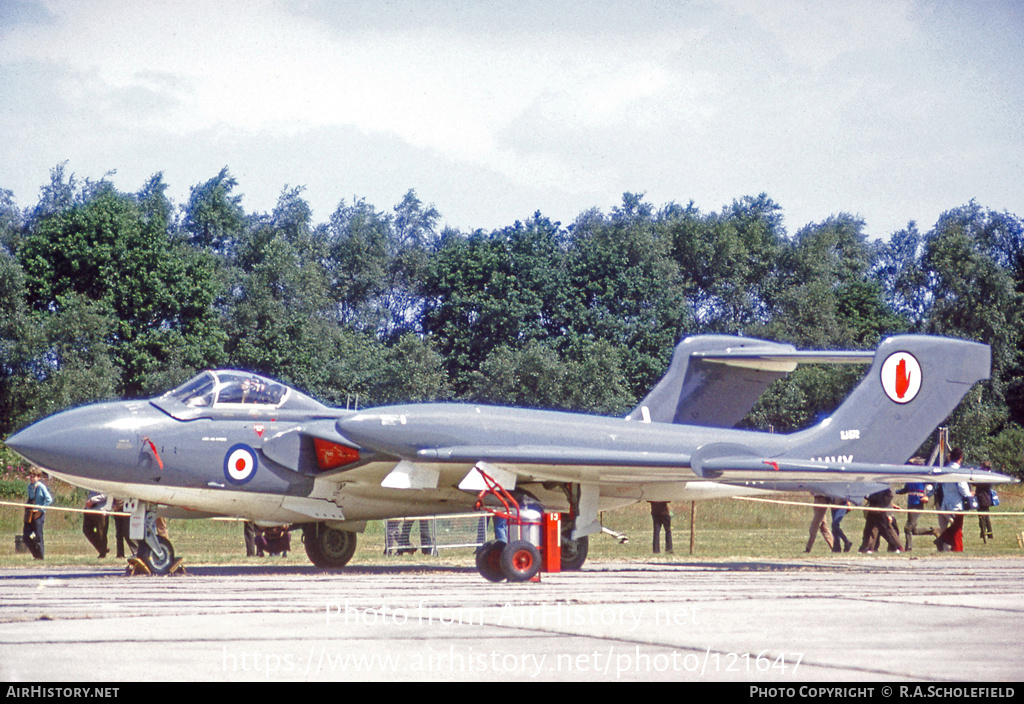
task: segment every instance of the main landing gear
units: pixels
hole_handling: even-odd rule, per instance
[[[303,525],[303,541],[308,558],[315,566],[326,569],[345,567],[356,551],[356,533],[329,527],[321,523]]]
[[[587,535],[574,540],[571,537],[574,521],[567,521],[563,519],[561,539],[561,570],[566,571],[577,571],[581,569],[588,555],[589,547],[589,539]]]

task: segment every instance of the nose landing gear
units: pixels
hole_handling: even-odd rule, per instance
[[[180,568],[182,558],[175,559],[174,549],[169,539],[158,533],[156,513],[148,508],[145,504],[139,504],[138,509],[144,510],[144,533],[139,541],[136,553],[129,561],[129,569],[131,574],[140,574],[165,575]]]

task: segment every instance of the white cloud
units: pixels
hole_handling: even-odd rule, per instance
[[[184,190],[244,156],[247,177],[263,181],[242,191],[274,193],[285,183],[308,183],[310,193],[334,191],[333,200],[366,191],[346,178],[345,153],[333,152],[331,165],[310,135],[343,134],[349,152],[390,166],[383,177],[436,195],[437,206],[472,200],[474,193],[446,193],[447,184],[473,187],[484,173],[496,212],[485,222],[458,221],[459,226],[499,226],[538,208],[559,207],[558,219],[573,218],[577,205],[611,207],[626,189],[716,210],[733,199],[765,190],[786,209],[791,229],[839,210],[862,212],[873,231],[886,229],[984,183],[968,198],[1000,193],[992,207],[1013,209],[1014,184],[990,185],[1007,170],[982,163],[1001,147],[1003,161],[1021,157],[1021,93],[1008,56],[1021,56],[1012,31],[992,32],[994,9],[977,28],[972,15],[950,15],[917,3],[768,3],[740,0],[680,4],[598,3],[586,6],[523,0],[513,8],[452,1],[425,7],[420,3],[138,2],[119,0],[73,3],[48,1],[49,20],[0,26],[0,137],[5,145],[0,184],[26,199],[25,178],[41,186],[46,169],[65,159],[92,178],[111,170],[148,174],[176,163]],[[981,52],[959,45],[957,36],[994,38],[1004,44]],[[396,154],[415,159],[417,182],[410,183]],[[353,149],[359,134],[385,153]],[[895,193],[920,193],[908,203]]]

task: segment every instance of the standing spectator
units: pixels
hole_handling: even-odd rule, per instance
[[[399,548],[398,555],[411,554],[415,554],[416,548],[412,546],[410,536],[415,519],[411,519],[402,521],[401,533],[398,540]],[[423,554],[434,554],[434,550],[431,535],[431,527],[428,520],[419,519],[420,546]]]
[[[108,495],[97,492],[91,492],[84,507],[90,512],[85,513],[83,519],[83,533],[97,551],[99,558],[105,558],[108,551],[108,538],[109,516],[94,511],[107,511]]]
[[[828,523],[825,518],[831,499],[825,496],[815,494],[814,499],[815,506],[809,530],[809,538],[805,550],[806,553],[810,553],[819,531],[820,531],[830,549],[834,549],[834,545],[833,536]]]
[[[947,527],[941,532],[935,543],[939,551],[950,551],[963,552],[962,533],[964,518],[963,512],[964,508],[964,499],[973,496],[967,482],[945,483],[943,489],[943,502],[940,509],[949,512],[946,516]]]
[[[941,483],[942,497],[940,510],[951,513],[940,515],[940,522],[945,524],[939,536],[935,541],[936,546],[939,551],[963,552],[962,532],[964,515],[958,512],[964,511],[964,499],[974,496],[966,482]],[[954,447],[950,454],[950,462],[947,466],[955,469],[960,467],[963,456],[962,448]]]
[[[843,519],[848,512],[849,501],[842,499],[835,499],[834,505],[831,509],[831,528],[833,536],[832,552],[849,552],[852,547],[852,543],[846,535],[841,526]]]
[[[994,539],[991,521],[988,514],[990,509],[994,504],[993,497],[992,485],[985,483],[975,485],[975,495],[977,499],[980,534],[983,543],[987,543],[987,539]],[[991,471],[991,463],[985,461],[981,463],[981,468],[987,471]]]
[[[27,503],[38,508],[27,507],[25,511],[23,537],[24,542],[29,548],[34,558],[40,560],[44,559],[44,535],[45,507],[51,505],[53,501],[51,494],[41,480],[42,476],[42,471],[34,467],[29,470],[29,483],[27,491],[28,498]]]
[[[947,526],[935,540],[935,545],[940,552],[947,551],[963,552],[962,532],[964,519],[964,500],[972,495],[968,485],[964,482],[945,484],[942,510],[947,511]]]
[[[115,534],[117,547],[116,556],[123,559],[126,555],[124,550],[126,542],[133,556],[136,550],[136,542],[130,539],[130,517],[123,515],[114,515]],[[116,513],[124,513],[124,500],[115,499],[113,503],[113,511]]]
[[[858,552],[867,553],[874,552],[880,545],[879,537],[884,538],[888,544],[889,552],[901,552],[902,548],[898,536],[898,531],[894,529],[894,522],[890,512],[879,509],[893,508],[894,492],[890,487],[867,496],[867,503],[869,507],[876,510],[866,511],[866,519],[861,547]]]
[[[955,469],[959,468],[963,455],[962,448],[955,447],[951,450],[949,460],[945,466]],[[942,483],[938,483],[933,494],[936,509],[942,511],[944,497],[943,494],[945,485]],[[937,535],[945,531],[951,522],[952,518],[949,514],[941,513],[937,516],[938,524]]]
[[[931,490],[931,485],[918,482],[905,484],[903,488],[897,491],[896,494],[906,494],[909,513],[904,527],[905,543],[905,550],[912,551],[912,539],[914,535],[934,534],[933,529],[918,528],[918,522],[921,514],[913,512],[925,509]],[[914,457],[907,463],[914,465],[925,465],[924,457]]]
[[[667,553],[673,553],[671,527],[671,512],[669,508],[668,502],[649,502],[651,505],[651,513],[653,525],[653,540],[652,549],[654,554],[660,553],[660,532],[663,527],[665,534],[665,545]]]
[[[246,557],[252,557],[256,556],[256,546],[257,528],[255,522],[251,521],[245,521],[243,524],[243,536],[246,549]]]

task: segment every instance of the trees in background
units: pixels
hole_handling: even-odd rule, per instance
[[[1024,228],[1019,218],[971,203],[947,212],[923,235],[914,223],[884,241],[868,241],[859,219],[841,214],[786,234],[781,207],[765,195],[738,199],[717,213],[671,203],[657,209],[630,192],[609,213],[589,209],[566,227],[540,214],[490,232],[440,229],[441,214],[410,190],[388,211],[361,200],[343,201],[324,223],[316,223],[300,188],[285,188],[271,213],[247,213],[228,168],[191,190],[187,204],[170,203],[161,174],[154,175],[137,193],[121,193],[107,180],[79,182],[59,165],[33,208],[20,210],[7,190],[0,193],[0,432],[6,434],[37,416],[96,399],[153,395],[206,367],[234,366],[276,377],[332,404],[372,404],[439,399],[458,399],[611,414],[625,414],[664,372],[678,338],[691,333],[739,333],[816,348],[873,348],[886,334],[916,332],[964,337],[989,343],[993,350],[993,379],[975,389],[950,420],[957,441],[1003,468],[1020,468],[1024,418]],[[803,426],[835,407],[863,371],[814,366],[802,368],[770,389],[743,424],[785,431]]]

